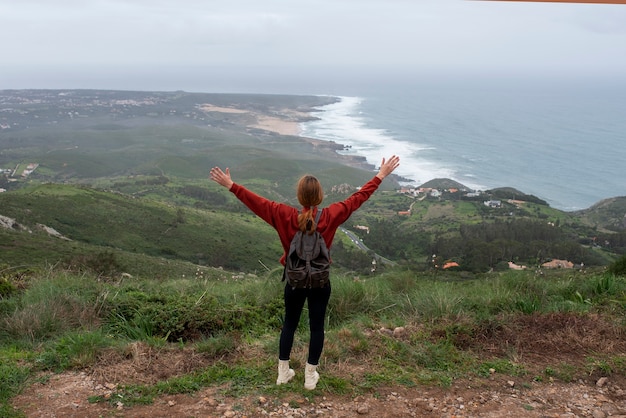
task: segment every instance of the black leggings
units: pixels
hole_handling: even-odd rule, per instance
[[[294,335],[299,323],[305,300],[309,301],[308,302],[310,335],[308,358],[308,363],[312,365],[317,365],[322,353],[324,342],[324,328],[326,311],[331,293],[331,289],[330,282],[325,288],[306,289],[294,289],[287,283],[284,291],[285,313],[285,318],[280,337],[279,360],[289,360],[294,340]]]

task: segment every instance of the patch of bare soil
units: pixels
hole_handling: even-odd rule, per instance
[[[515,361],[523,365],[528,372],[521,378],[492,373],[490,377],[457,380],[448,388],[424,386],[407,388],[403,386],[379,388],[374,392],[358,396],[325,394],[323,387],[324,372],[349,378],[364,371],[345,363],[320,367],[321,381],[313,396],[305,397],[296,390],[292,395],[233,397],[225,396],[221,387],[205,388],[193,394],[160,396],[150,405],[124,406],[123,401],[90,403],[90,397],[109,398],[119,384],[150,384],[199,369],[211,361],[188,349],[158,350],[143,344],[133,344],[126,353],[112,352],[102,357],[96,365],[83,371],[57,374],[29,386],[13,400],[13,405],[30,417],[130,417],[145,418],[168,417],[377,417],[531,417],[590,417],[595,418],[626,417],[626,377],[618,372],[605,377],[591,367],[581,368],[570,384],[546,377],[545,370],[560,364],[585,365],[590,355],[623,356],[626,351],[626,338],[617,326],[599,318],[567,314],[531,315],[486,328],[470,339],[460,335],[456,345],[479,354],[485,358],[515,352]],[[288,385],[301,385],[303,378],[300,370]],[[540,382],[534,380],[535,376],[545,376]],[[273,374],[267,380],[273,382]]]

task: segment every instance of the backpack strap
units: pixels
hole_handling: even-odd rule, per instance
[[[319,209],[317,212],[316,216],[315,217],[316,230],[317,230],[317,226],[322,212],[323,210],[324,209]]]

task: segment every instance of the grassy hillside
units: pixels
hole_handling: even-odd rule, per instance
[[[623,320],[626,297],[625,279],[608,273],[553,271],[541,276],[531,272],[494,273],[463,282],[455,272],[438,275],[393,271],[363,281],[348,275],[334,274],[325,348],[321,364],[322,380],[314,392],[303,392],[299,374],[295,383],[280,388],[274,385],[278,334],[282,315],[280,269],[255,277],[234,277],[215,270],[189,277],[178,275],[160,278],[122,277],[105,280],[91,274],[54,267],[36,272],[0,269],[0,413],[8,418],[23,416],[11,407],[13,397],[32,384],[47,385],[57,373],[80,371],[95,376],[100,388],[87,399],[74,399],[84,409],[96,404],[109,411],[119,409],[130,415],[135,405],[153,403],[162,395],[195,394],[207,387],[221,387],[221,397],[272,397],[279,400],[294,392],[320,403],[328,395],[356,396],[377,393],[381,388],[449,387],[456,381],[468,381],[473,386],[494,378],[528,388],[547,383],[573,382],[605,376],[618,386],[626,371],[626,343]],[[306,323],[304,319],[294,347],[292,366],[302,369],[306,355]],[[156,367],[144,367],[146,358]]]
[[[138,176],[131,179],[101,181],[117,191],[75,185],[35,184],[0,195],[1,214],[11,218],[30,230],[39,232],[33,234],[17,230],[0,230],[7,238],[2,261],[11,264],[55,263],[72,259],[72,251],[80,252],[79,245],[90,245],[93,253],[115,250],[252,273],[262,269],[275,267],[282,251],[275,231],[250,212],[227,191],[206,180],[191,182],[163,177]],[[344,227],[358,234],[363,243],[376,253],[412,270],[430,270],[433,254],[460,262],[462,270],[481,272],[512,260],[533,267],[538,265],[537,251],[543,252],[542,259],[559,258],[591,266],[605,265],[615,260],[617,254],[608,248],[590,245],[597,232],[575,216],[542,205],[529,203],[518,209],[488,208],[480,202],[460,200],[420,199],[385,190],[378,192],[345,223]],[[334,267],[352,270],[359,274],[370,274],[373,255],[359,250],[339,231],[333,251]],[[294,204],[293,191],[282,191],[281,183],[256,178],[243,182],[252,190],[276,200]],[[330,189],[326,202],[344,199],[356,186],[340,191]],[[52,228],[72,242],[49,236],[40,230],[39,224]],[[410,215],[399,215],[410,207]],[[624,234],[613,234],[610,238],[621,238]]]
[[[585,210],[576,213],[586,224],[605,231],[614,232],[623,231],[626,227],[626,197],[614,197],[602,201]]]
[[[145,199],[137,199],[124,195],[99,191],[90,188],[53,184],[45,184],[5,194],[0,197],[3,214],[32,229],[38,224],[43,224],[54,229],[71,240],[89,244],[107,249],[118,249],[139,254],[183,260],[202,265],[221,266],[233,270],[253,271],[260,267],[258,259],[269,265],[275,264],[280,254],[280,247],[273,230],[251,214],[244,213],[234,216],[221,211],[202,210],[189,207],[179,207]],[[251,235],[258,241],[255,245],[250,242]],[[27,259],[31,256],[22,251],[22,258]],[[258,242],[266,243],[262,247]]]

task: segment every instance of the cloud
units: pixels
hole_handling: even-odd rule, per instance
[[[378,74],[468,71],[558,71],[566,68],[584,71],[626,71],[626,54],[622,53],[626,40],[626,6],[594,5],[576,5],[560,3],[485,2],[458,0],[301,0],[296,2],[280,0],[253,1],[249,0],[212,1],[186,0],[175,2],[160,0],[57,0],[53,2],[38,0],[0,0],[0,37],[5,40],[2,51],[9,61],[0,69],[0,80],[41,80],[53,76],[60,80],[65,73],[74,77],[82,71],[120,74],[162,73],[163,77],[196,73],[219,77],[248,76],[256,71],[279,77],[297,72],[329,76],[343,74]]]

